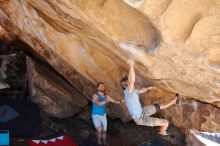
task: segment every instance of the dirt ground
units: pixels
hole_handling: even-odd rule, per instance
[[[184,135],[181,131],[181,129],[179,129],[173,126],[170,126],[168,131],[172,134],[171,135],[162,137],[157,134],[157,129],[156,127],[152,128],[152,127],[139,126],[135,125],[136,124],[132,122],[128,123],[123,123],[119,120],[115,119],[115,120],[108,118],[108,129],[107,136],[108,142],[110,146],[136,146],[150,139],[155,138],[162,142],[164,146],[183,146],[185,145],[184,141],[185,139]],[[65,135],[69,137],[81,146],[97,146],[95,132],[95,128],[94,128],[91,120],[83,120],[77,116],[75,117],[64,119],[50,119],[51,121],[57,129],[64,129],[67,131],[63,132],[57,132],[52,128],[47,128],[50,126],[50,122],[45,123],[47,122],[44,121],[42,134],[45,136],[46,134],[50,135],[56,133]],[[12,138],[11,141],[11,146],[28,146],[28,138]]]

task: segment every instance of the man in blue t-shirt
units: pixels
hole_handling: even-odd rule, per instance
[[[149,105],[142,108],[139,98],[139,94],[144,93],[151,89],[154,89],[155,87],[142,88],[141,90],[138,90],[134,88],[135,77],[134,66],[134,61],[132,60],[128,60],[128,63],[130,68],[128,77],[124,77],[120,82],[120,84],[124,92],[125,97],[125,101],[129,112],[131,117],[135,122],[135,123],[139,125],[152,126],[160,126],[160,129],[159,134],[163,135],[167,135],[166,129],[167,130],[169,124],[167,120],[165,119],[150,117],[152,115],[158,111],[160,109],[164,109],[176,103],[177,97],[168,103],[164,104],[159,104]]]
[[[103,82],[99,82],[97,85],[97,89],[98,91],[97,93],[93,95],[92,102],[93,102],[92,107],[93,105],[92,112],[92,119],[97,132],[97,136],[98,142],[99,145],[104,144],[102,145],[107,145],[106,138],[107,125],[106,110],[106,105],[108,102],[117,103],[115,104],[120,104],[121,102],[117,100],[113,99],[108,95],[105,92],[105,86]]]

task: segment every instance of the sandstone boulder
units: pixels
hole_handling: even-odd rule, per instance
[[[61,1],[53,0],[19,0],[1,0],[0,9],[0,24],[9,34],[11,33],[21,40],[26,43],[41,57],[49,64],[73,86],[77,89],[81,91],[86,98],[90,98],[95,91],[95,84],[99,81],[104,81],[107,86],[109,94],[116,99],[122,99],[123,95],[118,83],[121,77],[127,74],[128,68],[126,64],[127,59],[131,58],[135,60],[135,68],[137,75],[137,87],[149,85],[153,85],[157,86],[161,94],[165,92],[174,93],[180,93],[182,99],[186,99],[200,101],[211,105],[207,105],[210,115],[215,115],[215,110],[210,107],[220,108],[220,75],[219,66],[220,64],[218,55],[220,46],[219,41],[220,19],[220,4],[219,0],[183,0],[92,0],[65,0]],[[127,122],[129,118],[125,105],[120,106],[110,105],[107,111],[111,117],[118,117]],[[215,124],[209,127],[210,130],[219,131],[216,127],[216,120],[212,119]],[[193,102],[189,101],[188,105],[191,107]],[[147,98],[142,102],[149,102]],[[164,93],[164,98],[169,99]],[[199,128],[204,129],[201,125]]]

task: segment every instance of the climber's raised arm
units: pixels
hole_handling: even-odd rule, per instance
[[[128,83],[128,90],[130,94],[132,92],[134,88],[135,78],[134,65],[134,61],[132,60],[128,60],[127,64],[128,63],[129,64],[129,68]]]

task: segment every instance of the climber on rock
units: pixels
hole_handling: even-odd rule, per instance
[[[125,97],[125,101],[129,112],[131,117],[135,122],[137,125],[152,126],[160,126],[160,129],[159,134],[164,135],[168,135],[166,131],[168,127],[169,124],[167,120],[159,118],[151,117],[149,117],[158,111],[158,110],[167,108],[172,105],[176,103],[177,103],[177,98],[178,94],[176,94],[176,98],[169,102],[170,103],[162,104],[158,104],[148,105],[142,108],[139,98],[139,94],[144,93],[150,90],[155,89],[155,87],[153,87],[143,88],[139,90],[135,89],[134,85],[135,81],[134,62],[133,60],[128,60],[128,62],[127,62],[130,68],[128,77],[121,78],[120,85],[124,92]]]
[[[99,145],[103,144],[104,145],[108,145],[106,141],[107,122],[106,113],[106,105],[108,102],[117,103],[115,104],[119,104],[122,102],[111,98],[110,96],[106,94],[105,90],[105,86],[103,82],[99,82],[97,85],[97,89],[98,91],[97,93],[93,95],[92,102],[93,102],[92,107],[92,117],[93,123],[96,129],[97,133],[97,137],[98,143]]]

